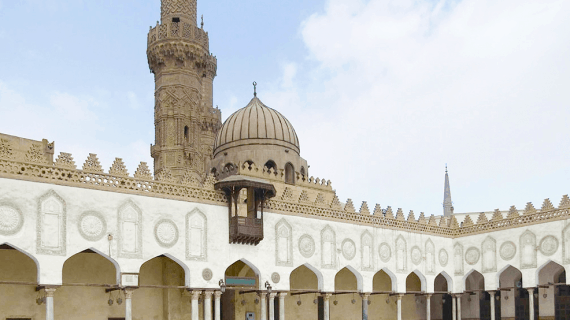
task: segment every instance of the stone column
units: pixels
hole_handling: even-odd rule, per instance
[[[456,297],[457,301],[457,320],[461,320],[462,319],[461,306],[461,295],[457,295]]]
[[[430,304],[432,294],[427,294],[426,297],[426,320],[431,320],[431,302]]]
[[[200,320],[199,317],[199,312],[198,301],[201,294],[201,291],[192,291],[191,294],[192,294],[191,299],[191,320]]]
[[[134,291],[134,289],[126,289],[124,290],[125,294],[125,320],[131,320],[133,319],[132,312],[132,298]]]
[[[403,294],[398,294],[397,297],[397,320],[402,320],[402,300]]]
[[[491,320],[495,320],[495,291],[489,291],[490,299],[490,318]]]
[[[267,320],[267,310],[266,293],[262,292],[259,292],[258,295],[260,298],[260,320]]]
[[[452,304],[452,320],[456,320],[456,313],[457,315],[456,307],[456,303],[455,296],[451,296]]]
[[[279,320],[285,320],[285,295],[286,297],[287,293],[282,292],[280,293],[279,294]]]
[[[274,304],[274,300],[276,295],[276,293],[269,293],[269,320],[275,320]]]
[[[57,288],[47,288],[46,286],[45,290],[46,296],[46,320],[54,320],[54,302],[53,304],[54,294]]]
[[[530,320],[534,320],[535,319],[534,306],[534,288],[527,288],[527,289],[529,296],[529,316]]]
[[[211,299],[213,292],[214,291],[204,291],[204,320],[212,320],[212,312],[211,314],[212,308],[211,303]]]
[[[215,300],[214,311],[215,309],[214,318],[216,320],[221,320],[221,314],[220,309],[221,305],[220,304],[220,300],[222,293],[221,291],[215,291],[214,294]],[[263,320],[265,320],[264,318]]]
[[[333,295],[329,293],[325,293],[323,296],[323,308],[324,320],[330,320],[330,297]]]
[[[362,301],[362,320],[368,320],[368,303],[370,295],[369,293],[363,293],[362,295],[361,293]]]

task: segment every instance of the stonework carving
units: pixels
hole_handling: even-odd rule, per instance
[[[438,257],[439,258],[439,262],[440,266],[445,267],[447,266],[448,260],[448,254],[446,250],[442,248],[443,249],[440,249]]]
[[[46,163],[46,158],[43,151],[42,150],[42,145],[32,144],[25,156],[25,161],[31,163],[38,163],[42,164]]]
[[[374,269],[373,248],[373,239],[371,233],[365,230],[361,236],[361,269],[367,271],[371,271]]]
[[[563,253],[563,263],[565,264],[569,264],[570,262],[570,224],[564,228],[562,232],[562,236],[563,246],[562,245]]]
[[[10,141],[6,139],[0,139],[0,158],[7,159],[13,159],[13,148]]]
[[[422,259],[422,254],[421,250],[418,246],[414,246],[411,250],[411,260],[414,265],[418,265],[421,263]]]
[[[528,230],[521,235],[519,240],[520,242],[520,250],[521,267],[522,269],[535,268],[537,267],[536,237],[534,233]]]
[[[469,265],[473,265],[477,263],[479,261],[480,255],[480,250],[475,247],[471,247],[467,249],[465,255],[465,260]]]
[[[207,218],[199,209],[195,209],[186,215],[186,260],[198,260],[203,261],[207,260]]]
[[[382,262],[386,263],[389,262],[389,261],[391,257],[391,249],[388,243],[384,242],[379,247],[379,256]]]
[[[292,255],[292,229],[288,222],[285,219],[281,219],[275,226],[276,243],[276,265],[283,266],[292,266],[293,262]]]
[[[539,247],[542,254],[546,256],[550,256],[554,254],[557,251],[558,247],[558,239],[552,235],[548,235],[543,238],[540,242],[540,243]]]
[[[202,276],[204,280],[209,281],[213,278],[213,273],[211,269],[207,268],[205,268],[204,270],[203,268]]]
[[[508,261],[512,259],[515,256],[516,252],[516,245],[511,241],[506,241],[501,245],[500,250],[500,255],[503,260]]]
[[[23,227],[24,218],[22,214],[18,208],[9,204],[5,203],[0,203],[0,235],[6,236],[15,234]]]
[[[134,258],[132,259],[142,258],[142,213],[138,206],[136,206],[133,202],[129,200],[118,209],[118,232],[119,236],[118,243],[118,249],[119,257],[124,258]]]
[[[101,239],[105,235],[107,231],[107,225],[104,217],[100,213],[93,211],[85,211],[80,217],[78,221],[78,229],[80,233],[83,238],[89,241],[97,241]]]
[[[56,167],[74,170],[76,169],[76,165],[71,154],[71,153],[60,152],[60,154],[56,160],[54,164]]]
[[[167,183],[174,183],[176,179],[175,178],[170,170],[165,168],[165,169],[160,170],[160,172],[156,175],[156,179],[159,181]]]
[[[322,193],[318,193],[314,204],[318,206],[325,206],[326,204],[326,202],[323,194]]]
[[[120,158],[115,158],[115,159],[111,167],[110,166],[109,174],[122,177],[128,177],[129,175],[126,167],[122,159]]]
[[[431,275],[435,274],[435,246],[431,239],[426,240],[425,251],[426,274],[430,274]]]
[[[457,243],[454,246],[454,274],[457,275],[462,275],[464,274],[463,253],[463,247],[461,244]]]
[[[158,244],[163,247],[169,248],[173,246],[177,243],[179,236],[178,229],[176,225],[172,220],[168,219],[161,219],[155,224],[154,228],[154,232],[155,238]]]
[[[321,232],[321,260],[322,268],[326,268],[333,269],[336,267],[336,237],[335,233],[330,226],[326,226]]]
[[[152,174],[146,162],[140,162],[140,163],[134,175],[135,178],[137,179],[148,180],[152,180]]]
[[[300,195],[299,199],[299,203],[308,203],[310,202],[309,197],[309,195],[307,191],[305,190],[303,190]]]
[[[96,154],[94,154],[90,153],[83,166],[83,171],[93,173],[103,173],[103,169],[98,159]]]
[[[303,234],[299,239],[298,248],[299,246],[299,251],[303,257],[308,258],[312,257],[315,251],[315,242],[313,238],[309,235],[307,234]]]
[[[407,244],[404,238],[401,235],[396,239],[395,244],[396,252],[395,250],[396,262],[396,268],[397,272],[404,273],[407,271]]]
[[[162,0],[161,5],[161,13],[164,17],[166,15],[177,14],[183,14],[195,19],[196,17],[196,1],[180,0]]]
[[[356,246],[353,240],[346,238],[348,239],[344,239],[341,246],[342,252],[343,255],[346,260],[351,260],[355,257],[356,251]]]
[[[273,274],[272,272],[271,278],[272,282],[276,284],[280,282],[280,277],[279,273],[275,272]]]
[[[64,256],[66,252],[66,203],[59,195],[52,190],[51,190],[39,198],[38,208],[37,227],[37,254],[61,255]]]
[[[489,272],[497,272],[496,253],[496,241],[492,237],[488,236],[483,242],[481,247],[482,255],[482,273]]]
[[[292,201],[293,197],[293,194],[290,188],[288,187],[287,186],[284,190],[283,195],[282,193],[281,199],[285,201]]]

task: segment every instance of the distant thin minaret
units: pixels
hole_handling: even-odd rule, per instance
[[[445,178],[444,193],[444,203],[443,201],[444,216],[450,216],[452,215],[454,210],[451,198],[450,186],[448,173],[447,166],[446,164]]]

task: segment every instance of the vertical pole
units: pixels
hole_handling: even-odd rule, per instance
[[[266,293],[262,292],[258,293],[258,294],[260,298],[260,320],[267,320],[267,310]]]
[[[489,291],[490,299],[490,318],[491,320],[495,320],[495,291]]]
[[[398,294],[397,297],[397,320],[402,320],[402,300],[403,294]]]
[[[431,320],[431,302],[430,304],[432,294],[427,294],[426,297],[426,320]]]
[[[46,320],[54,320],[54,302],[53,304],[54,294],[57,288],[45,288],[46,298]]]
[[[285,320],[285,295],[286,297],[287,293],[282,292],[280,293],[279,294],[279,320]]]
[[[275,320],[274,305],[274,301],[276,294],[277,293],[269,293],[269,320]]]
[[[530,320],[534,320],[535,319],[534,308],[534,288],[527,288],[529,296],[529,316]]]
[[[461,295],[457,295],[456,297],[457,301],[457,320],[461,320],[462,319],[461,304]]]
[[[456,308],[456,303],[455,296],[452,295],[451,297],[452,303],[452,320],[456,320],[457,309]]]
[[[131,320],[133,319],[132,312],[132,298],[134,291],[135,290],[129,289],[125,289],[125,320]]]
[[[191,320],[200,320],[199,317],[199,311],[198,302],[201,292],[202,291],[192,291],[191,304]]]
[[[204,291],[204,320],[212,320],[212,310],[211,299],[213,292],[214,291]]]
[[[222,293],[221,291],[215,291],[214,294],[215,299],[214,312],[214,319],[217,320],[221,320],[221,314],[220,310],[221,306],[220,304],[220,300]]]
[[[362,320],[368,320],[368,303],[370,295],[369,293],[364,293],[361,295],[362,299]]]
[[[323,296],[323,316],[324,320],[330,320],[330,297],[333,295],[329,293],[325,293]]]

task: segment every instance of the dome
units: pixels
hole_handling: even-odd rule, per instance
[[[214,157],[221,152],[230,148],[248,145],[275,145],[291,149],[299,156],[300,149],[297,135],[291,123],[281,114],[277,111],[264,105],[257,97],[254,97],[247,106],[233,113],[224,123],[217,136],[214,147]]]

